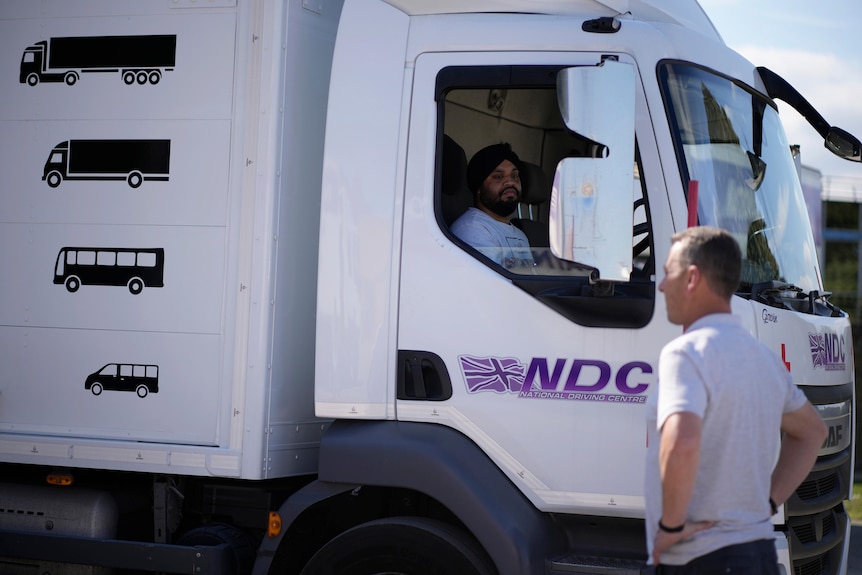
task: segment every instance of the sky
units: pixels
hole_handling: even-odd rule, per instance
[[[841,127],[862,140],[862,2],[858,0],[698,0],[727,44],[757,66],[765,66],[780,75],[798,90],[821,114],[831,125]],[[802,164],[821,171],[824,177],[833,176],[858,178],[862,187],[862,163],[852,162],[836,157],[824,148],[822,139],[798,113],[779,101],[779,110],[790,144],[800,144]]]

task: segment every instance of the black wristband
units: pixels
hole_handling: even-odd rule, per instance
[[[772,515],[776,515],[778,512],[778,507],[772,497],[770,497],[769,500],[770,507],[771,509]]]
[[[678,533],[682,532],[685,526],[685,522],[677,527],[669,527],[663,524],[660,518],[658,525],[659,529],[667,533]]]

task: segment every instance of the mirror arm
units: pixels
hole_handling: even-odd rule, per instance
[[[765,67],[758,67],[757,70],[764,83],[767,93],[770,98],[784,101],[806,119],[822,138],[826,139],[831,127],[829,123],[822,116],[797,90],[779,75]]]

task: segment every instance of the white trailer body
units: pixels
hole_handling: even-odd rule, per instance
[[[659,284],[671,234],[695,221],[727,228],[740,239],[748,267],[733,308],[754,334],[777,352],[831,427],[815,471],[775,521],[778,553],[787,572],[845,573],[850,524],[842,503],[853,485],[853,345],[847,315],[828,303],[792,157],[770,98],[780,96],[771,77],[726,47],[697,3],[583,0],[527,2],[392,0],[116,2],[103,1],[0,7],[0,132],[5,152],[0,158],[0,267],[0,470],[0,508],[37,509],[46,517],[78,509],[96,530],[66,524],[46,538],[43,523],[0,513],[0,557],[165,572],[319,573],[368,562],[367,572],[551,573],[634,573],[643,562],[645,404],[655,391],[658,351],[681,330],[668,322]],[[530,232],[535,269],[507,270],[454,236],[449,227],[470,201],[464,178],[465,161],[483,145],[508,141],[527,165],[518,224]],[[156,83],[116,92],[116,77],[94,73],[81,83],[19,82],[21,51],[49,37],[176,36],[176,65]],[[170,178],[131,190],[125,181],[68,181],[56,189],[43,182],[45,159],[57,143],[78,140],[169,140]],[[587,178],[602,201],[575,209],[558,193],[572,177]],[[115,279],[155,265],[162,283],[145,288]],[[102,271],[101,279],[70,284],[55,280],[61,268]],[[132,383],[157,374],[157,393],[136,393]],[[553,244],[586,237],[567,259]],[[626,255],[612,270],[603,250],[619,246]],[[35,486],[47,472],[55,483],[76,477],[72,487]],[[91,376],[111,365],[110,377],[94,388]],[[610,92],[598,91],[609,70],[617,72]],[[549,223],[573,213],[579,228]],[[587,77],[580,89],[560,80]]]
[[[329,64],[339,10],[337,4],[319,14],[291,5],[256,3],[253,9],[224,2],[198,9],[193,1],[162,5],[93,4],[86,15],[58,4],[47,18],[37,6],[3,7],[3,46],[26,45],[26,38],[66,31],[82,36],[169,30],[178,37],[179,72],[145,92],[118,95],[105,76],[83,85],[46,84],[24,91],[4,83],[2,118],[9,153],[4,160],[3,242],[22,249],[4,250],[4,263],[10,270],[3,287],[3,351],[11,359],[0,422],[6,461],[56,465],[59,458],[74,466],[259,479],[316,469],[315,445],[322,433],[312,407],[313,311],[320,170]],[[114,138],[170,140],[171,180],[132,196],[114,181],[69,181],[59,190],[39,189],[31,176],[39,154],[43,160],[58,140]],[[165,286],[130,300],[128,289],[85,286],[75,294],[43,281],[62,247],[68,245],[105,246],[96,256],[111,261],[110,248],[163,248]],[[82,395],[85,376],[109,362],[158,364],[162,393],[135,404],[124,394]],[[277,253],[272,246],[280,225],[310,243]],[[291,189],[308,191],[298,199],[309,212],[280,199],[281,181],[289,181]],[[271,347],[276,336],[281,349],[273,366]]]

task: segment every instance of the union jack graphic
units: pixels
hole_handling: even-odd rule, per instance
[[[498,393],[519,392],[524,385],[525,373],[525,368],[517,359],[507,358],[460,356],[459,358],[462,371],[469,392],[473,393],[481,391],[493,391]]]
[[[827,363],[827,356],[826,343],[823,334],[817,333],[808,333],[809,344],[812,355],[813,367],[825,367]]]

